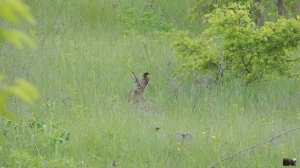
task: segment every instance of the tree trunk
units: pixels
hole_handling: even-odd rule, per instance
[[[278,0],[277,3],[277,8],[279,17],[280,16],[284,16],[285,15],[284,0]]]
[[[253,10],[255,10],[255,14],[256,16],[255,21],[257,25],[258,26],[260,27],[264,25],[265,20],[264,15],[262,9],[262,1],[264,0],[255,0],[257,4],[256,5],[256,9]]]

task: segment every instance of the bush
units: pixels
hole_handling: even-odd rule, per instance
[[[292,71],[295,64],[299,61],[299,57],[294,57],[293,52],[298,46],[300,39],[300,24],[298,19],[280,19],[275,22],[266,22],[264,26],[260,27],[256,27],[254,23],[249,16],[249,10],[248,6],[235,3],[231,3],[228,7],[218,8],[211,13],[205,16],[210,26],[195,39],[190,39],[187,32],[179,32],[174,35],[174,43],[173,45],[177,52],[184,61],[183,70],[187,70],[188,73],[193,71],[212,74],[216,79],[223,80],[225,75],[229,79],[238,78],[242,79],[247,83],[260,80],[282,76],[287,76],[294,77],[298,75]]]

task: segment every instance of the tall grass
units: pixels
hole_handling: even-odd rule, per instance
[[[154,32],[135,31],[124,31],[118,19],[129,8],[134,9],[138,16],[151,1],[127,0],[114,1],[94,0],[64,1],[60,0],[48,1],[28,1],[38,21],[37,27],[28,30],[36,41],[36,49],[17,50],[6,46],[1,46],[0,65],[1,69],[9,78],[22,77],[33,83],[39,90],[41,98],[34,106],[28,107],[13,99],[9,106],[23,119],[15,124],[1,121],[2,131],[6,135],[0,146],[0,165],[6,167],[14,167],[27,164],[50,167],[108,167],[115,159],[117,167],[207,167],[217,161],[256,143],[262,141],[294,127],[299,127],[299,93],[300,87],[297,81],[289,79],[283,79],[245,86],[238,81],[226,83],[222,86],[217,84],[206,87],[193,80],[185,80],[182,76],[171,76],[178,66],[169,39]],[[299,157],[300,153],[300,139],[299,132],[293,132],[235,158],[221,162],[217,167],[281,167],[282,157]],[[196,34],[202,26],[187,19],[187,1],[164,1],[153,1],[158,7],[162,20],[179,29],[188,29]],[[150,72],[151,82],[145,93],[146,100],[152,103],[146,107],[128,103],[126,97],[133,85],[131,74],[132,70],[141,76],[145,71]],[[189,132],[194,137],[186,140],[179,136],[179,132]],[[62,136],[66,132],[70,133],[69,139]],[[160,127],[160,131],[155,131],[155,127]]]

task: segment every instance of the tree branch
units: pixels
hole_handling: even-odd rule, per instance
[[[246,64],[243,56],[242,55],[241,60],[245,68],[248,73],[251,73],[250,69],[248,67],[252,58],[251,58],[247,64]]]

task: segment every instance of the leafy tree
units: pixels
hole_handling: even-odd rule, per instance
[[[225,6],[231,3],[237,2],[246,5],[250,6],[249,7],[250,18],[255,22],[257,26],[263,26],[265,21],[275,21],[278,16],[291,17],[295,17],[300,11],[300,1],[298,0],[291,0],[287,1],[281,0],[272,0],[268,1],[262,0],[189,0],[189,13],[192,18],[202,21],[204,15],[210,13],[215,9],[219,7]]]
[[[249,15],[249,6],[236,3],[232,3],[227,7],[217,8],[210,14],[206,15],[206,21],[210,26],[195,39],[190,39],[187,32],[179,32],[174,35],[174,46],[178,54],[184,59],[183,70],[190,72],[194,71],[213,74],[216,79],[223,80],[225,75],[231,79],[235,77],[243,79],[246,83],[269,78],[278,77],[282,75],[293,76],[297,75],[292,70],[294,65],[299,61],[299,57],[296,57],[291,54],[298,46],[300,39],[300,24],[298,19],[279,19],[275,22],[266,22],[264,26],[260,27],[256,27]]]
[[[33,46],[33,43],[30,37],[29,37],[23,32],[15,28],[18,26],[24,21],[30,24],[34,24],[35,21],[29,10],[28,6],[22,2],[18,0],[0,0],[0,18],[3,24],[1,24],[0,29],[0,44],[7,41],[16,46],[20,48],[24,44],[28,44],[29,46]],[[13,84],[8,85],[3,83],[4,76],[0,74],[0,116],[13,120],[17,118],[13,113],[9,112],[6,107],[8,100],[11,96],[15,96],[27,103],[32,103],[37,97],[37,92],[34,87],[24,80],[20,79],[16,79]]]

